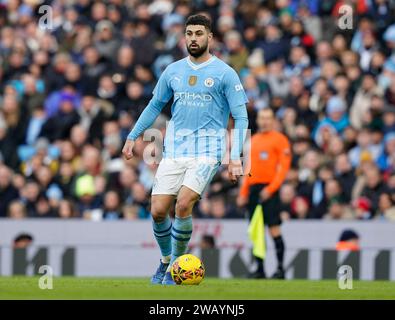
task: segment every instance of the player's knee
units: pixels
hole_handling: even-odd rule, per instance
[[[180,198],[182,199],[178,199],[176,205],[176,214],[180,216],[184,216],[190,213],[189,211],[190,211],[193,205],[192,200],[191,200],[187,198]]]
[[[154,201],[151,205],[151,213],[152,217],[155,222],[160,222],[164,220],[167,214],[167,208],[162,204],[160,202]]]

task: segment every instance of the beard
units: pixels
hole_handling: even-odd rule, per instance
[[[208,45],[208,41],[206,41],[206,43],[201,46],[197,45],[198,46],[193,48],[189,47],[192,45],[187,46],[187,50],[189,54],[195,58],[197,58],[203,55],[207,49]]]

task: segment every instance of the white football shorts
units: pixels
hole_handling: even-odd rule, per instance
[[[171,195],[177,195],[180,189],[183,185],[201,195],[214,176],[222,162],[212,158],[185,158],[166,158],[162,159],[158,166],[152,191],[152,195],[166,194]]]

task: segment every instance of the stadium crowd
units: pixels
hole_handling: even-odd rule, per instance
[[[187,55],[183,37],[185,18],[192,13],[203,12],[212,18],[214,31],[213,53],[231,65],[239,74],[249,99],[248,109],[251,132],[256,133],[255,117],[260,109],[270,107],[275,110],[277,129],[283,131],[291,141],[293,154],[292,167],[280,192],[283,219],[372,219],[395,220],[395,1],[377,0],[270,0],[264,1],[205,0],[155,1],[121,0],[96,1],[86,0],[0,0],[0,216],[15,219],[34,217],[80,218],[93,220],[142,219],[149,217],[149,198],[157,165],[144,163],[143,155],[147,142],[137,139],[134,159],[126,163],[121,156],[122,145],[138,116],[150,100],[157,78],[168,64]],[[214,178],[208,190],[195,208],[194,217],[215,218],[244,218],[243,211],[235,206],[238,187],[231,184],[224,166]],[[348,2],[353,8],[352,29],[341,29],[339,7]],[[163,132],[170,113],[168,106],[153,126]],[[49,5],[51,10],[40,11],[42,5]]]

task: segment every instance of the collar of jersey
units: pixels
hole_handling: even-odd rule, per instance
[[[191,61],[189,55],[187,58],[187,62],[192,69],[197,70],[202,68],[206,66],[212,62],[213,60],[214,62],[215,57],[213,54],[210,59],[205,62],[199,64],[195,64]]]

